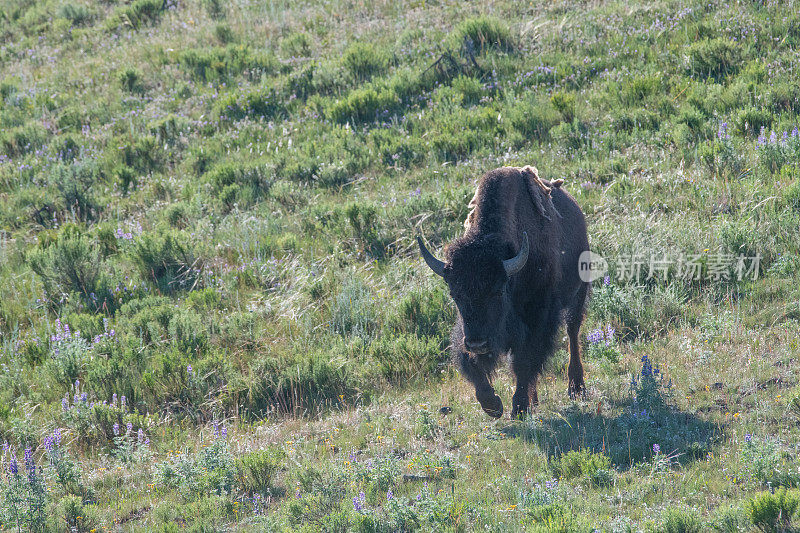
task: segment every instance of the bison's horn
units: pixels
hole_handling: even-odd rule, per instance
[[[434,257],[432,253],[427,249],[422,240],[418,235],[417,239],[421,254],[426,263],[431,269],[436,274],[443,277],[444,273],[445,263]]]
[[[529,245],[527,233],[523,231],[523,240],[522,247],[517,255],[510,259],[503,261],[503,265],[508,278],[522,270],[527,261],[529,252]]]

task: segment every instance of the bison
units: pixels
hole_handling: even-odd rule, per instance
[[[457,319],[451,335],[453,357],[464,377],[474,385],[476,397],[485,412],[496,419],[502,416],[504,406],[490,383],[501,355],[510,353],[511,367],[517,380],[512,402],[512,417],[524,416],[532,402],[537,404],[536,382],[546,360],[554,351],[558,329],[565,321],[569,340],[568,390],[571,397],[585,390],[579,340],[579,334],[591,285],[579,276],[579,257],[589,249],[585,218],[575,200],[560,187],[561,180],[551,182],[540,179],[534,167],[505,167],[490,171],[482,177],[471,205],[473,209],[466,222],[466,233],[445,248],[445,262],[434,257],[418,236],[418,242],[422,257],[434,273],[444,278],[457,309]]]

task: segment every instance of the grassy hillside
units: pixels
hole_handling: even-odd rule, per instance
[[[799,502],[800,227],[800,13],[777,2],[493,2],[490,7],[448,1],[350,2],[179,0],[0,0],[0,440],[4,441],[0,482],[0,528],[24,531],[361,531],[436,530],[626,531],[781,530],[792,526]],[[588,394],[575,402],[567,398],[564,342],[539,383],[540,405],[526,421],[489,420],[448,361],[447,346],[454,310],[445,286],[418,258],[413,238],[422,233],[436,250],[462,232],[469,199],[481,174],[500,165],[537,165],[543,178],[561,178],[587,215],[592,249],[610,261],[610,278],[597,281],[584,330]],[[738,257],[760,259],[758,275],[737,276]],[[514,382],[503,372],[496,386],[507,405]],[[627,276],[631,256],[645,262],[640,276]],[[665,270],[648,271],[649,257],[670,259]],[[690,258],[701,270],[687,277],[682,259]]]

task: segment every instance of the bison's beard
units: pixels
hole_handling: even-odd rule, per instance
[[[505,324],[500,328],[487,337],[487,351],[483,353],[478,354],[470,352],[464,345],[463,320],[460,315],[459,315],[451,334],[451,345],[454,356],[464,352],[472,359],[481,366],[485,363],[495,364],[498,359],[510,351],[510,345],[509,338]]]

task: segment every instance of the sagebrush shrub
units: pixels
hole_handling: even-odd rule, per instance
[[[263,74],[269,74],[275,72],[279,67],[278,61],[271,53],[255,51],[248,46],[242,45],[229,44],[223,47],[192,48],[182,51],[178,57],[179,64],[187,69],[196,79],[206,82],[224,82],[243,74],[247,74],[252,79],[257,79]],[[233,34],[222,30],[221,40],[225,39],[232,40]]]
[[[170,293],[181,290],[192,288],[198,280],[202,265],[188,237],[185,233],[173,230],[164,230],[154,233],[144,233],[137,240],[131,252],[131,258],[138,269],[141,278],[152,281],[161,293]]]
[[[576,99],[574,93],[558,92],[552,95],[550,100],[556,110],[561,113],[562,117],[565,122],[572,122],[575,116],[575,103]]]
[[[283,99],[276,89],[269,87],[265,87],[244,92],[234,91],[218,99],[214,106],[214,114],[221,119],[236,120],[241,120],[247,117],[267,119],[276,119],[286,112]]]
[[[750,519],[754,526],[764,532],[778,532],[787,531],[792,520],[796,513],[800,504],[800,496],[796,490],[789,490],[783,487],[773,493],[763,492],[750,499],[746,502],[746,508]]]
[[[59,17],[67,19],[74,26],[80,26],[88,23],[93,19],[95,15],[89,8],[84,5],[67,2],[58,7],[57,14]]]
[[[91,221],[99,216],[100,204],[94,193],[93,187],[100,179],[100,170],[94,162],[79,161],[72,164],[57,164],[52,167],[48,176],[48,180],[58,191],[62,201],[65,218],[75,220]]]
[[[55,242],[44,248],[35,248],[28,253],[27,260],[31,268],[41,279],[46,293],[49,299],[54,302],[60,302],[63,297],[76,292],[85,300],[89,300],[93,294],[98,295],[102,264],[99,253],[99,248],[90,237],[79,233],[62,232]]]
[[[201,4],[208,14],[212,19],[220,19],[225,17],[225,4],[224,0],[202,0]]]
[[[309,57],[311,50],[311,40],[306,33],[298,32],[293,32],[281,41],[280,49],[284,56],[295,57]]]
[[[385,52],[381,48],[377,47],[373,44],[358,42],[349,46],[345,51],[342,58],[342,63],[352,76],[358,80],[367,80],[377,75],[383,74],[388,69],[388,58]]]
[[[286,455],[284,451],[275,446],[243,454],[235,460],[240,487],[250,494],[257,493],[266,494],[272,486],[275,475],[283,465]]]
[[[142,75],[140,71],[134,67],[130,67],[121,71],[118,75],[119,84],[124,91],[135,94],[142,94],[146,91],[142,79]]]
[[[381,119],[387,118],[396,112],[400,105],[400,100],[392,89],[384,87],[366,86],[352,91],[344,98],[335,101],[327,108],[326,112],[330,119],[341,124],[349,122],[354,123],[372,122]]]
[[[508,27],[505,23],[495,18],[484,16],[466,19],[455,28],[448,38],[448,42],[453,46],[473,50],[479,53],[484,53],[493,49],[509,52],[513,50],[515,45],[514,40]]]
[[[742,60],[742,54],[741,45],[725,37],[695,42],[688,46],[688,68],[690,73],[704,77],[710,77],[721,78],[737,70]]]
[[[365,284],[357,279],[351,279],[346,282],[335,299],[332,307],[330,323],[333,331],[343,335],[352,335],[364,338],[370,338],[376,330],[378,323],[378,315],[376,301],[372,290]]]
[[[769,128],[773,122],[773,117],[771,112],[759,107],[746,107],[738,111],[734,120],[734,125],[736,133],[752,137],[759,135],[763,130]]]
[[[611,462],[607,456],[584,449],[570,451],[558,458],[552,465],[554,473],[557,477],[567,479],[582,478],[588,483],[594,486],[606,486],[613,483],[613,476]]]
[[[217,40],[222,44],[227,44],[233,42],[235,39],[235,35],[232,30],[228,24],[217,24],[214,28],[214,35]]]
[[[127,28],[137,30],[146,25],[151,25],[158,22],[166,6],[165,0],[135,0],[131,4],[118,8],[111,17],[107,20],[107,26],[109,30],[115,30],[121,28]]]
[[[699,533],[704,530],[703,524],[699,516],[694,511],[687,509],[671,508],[664,511],[662,518],[662,523],[658,529],[659,533]]]
[[[530,101],[519,101],[507,110],[507,118],[512,127],[526,138],[526,140],[534,139],[540,141],[545,139],[549,136],[550,130],[560,122],[561,118],[558,111],[549,103]]]
[[[0,134],[0,147],[5,155],[12,157],[22,156],[39,148],[44,144],[48,136],[47,132],[42,125],[36,122],[29,122],[24,125],[18,126],[3,130]]]

